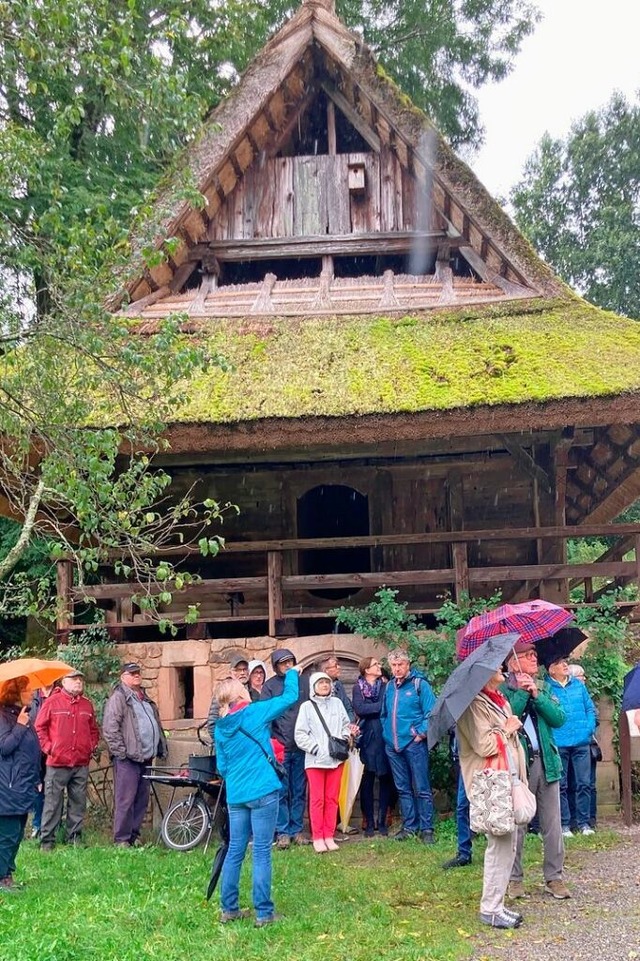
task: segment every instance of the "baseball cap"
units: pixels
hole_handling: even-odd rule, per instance
[[[64,678],[70,678],[79,677],[84,678],[84,675],[85,676],[83,672],[79,670],[73,670],[66,674]]]
[[[249,661],[247,657],[241,654],[236,654],[231,658],[230,663],[231,668],[233,669],[237,668],[240,664],[246,664],[248,668]]]
[[[129,674],[141,673],[141,669],[140,665],[134,662],[128,662],[121,667],[121,673],[131,673]]]

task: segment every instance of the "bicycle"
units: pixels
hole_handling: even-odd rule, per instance
[[[149,780],[157,804],[163,816],[160,828],[160,837],[165,845],[173,850],[184,852],[196,848],[206,836],[205,852],[218,817],[226,819],[226,805],[223,781],[215,773],[215,757],[211,755],[202,756],[190,755],[188,772],[181,771],[176,774],[155,769],[144,777]],[[163,811],[155,787],[156,783],[172,787],[171,800],[167,809]],[[187,797],[173,801],[175,791],[181,788],[195,788]],[[202,725],[197,731],[198,738],[204,746],[208,746],[201,736]]]

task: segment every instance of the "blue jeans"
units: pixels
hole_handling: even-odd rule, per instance
[[[461,773],[459,770],[458,775],[456,814],[457,842],[457,854],[460,859],[467,860],[471,860],[472,854],[472,839],[473,837],[470,826],[470,807]]]
[[[254,801],[243,804],[228,804],[230,839],[229,848],[223,865],[221,879],[221,906],[223,911],[232,913],[239,910],[239,885],[241,868],[250,837],[253,836],[253,875],[252,900],[258,919],[269,918],[274,914],[274,905],[271,899],[271,884],[272,870],[271,851],[278,810],[279,792],[274,791]]]
[[[429,777],[429,757],[426,741],[412,741],[402,751],[396,752],[391,745],[385,745],[386,751],[399,797],[404,831],[413,833],[426,830],[434,830],[434,809]]]
[[[569,829],[571,821],[571,817],[568,792],[568,777],[570,768],[573,775],[573,780],[575,788],[575,816],[578,829],[589,826],[591,805],[591,760],[589,743],[572,747],[558,747],[563,766],[563,773],[560,785],[561,819],[563,831]]]
[[[297,748],[285,751],[284,765],[287,775],[283,782],[280,794],[280,801],[276,827],[276,834],[292,837],[302,832],[306,795],[306,782],[304,762],[304,753]]]

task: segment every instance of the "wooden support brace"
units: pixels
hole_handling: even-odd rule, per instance
[[[503,434],[498,434],[497,437],[521,468],[530,476],[536,480],[542,490],[550,494],[552,493],[552,486],[549,478],[546,472],[538,465],[527,451],[518,443],[514,440]]]
[[[283,568],[283,561],[281,552],[269,552],[267,556],[268,609],[269,623],[268,632],[271,637],[276,637],[278,622],[282,620],[283,612],[282,578]]]

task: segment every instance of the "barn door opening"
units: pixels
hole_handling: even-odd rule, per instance
[[[299,498],[297,506],[297,520],[298,538],[321,538],[325,537],[344,538],[370,535],[368,497],[347,485],[320,485],[311,489]],[[346,547],[341,549],[299,551],[299,569],[301,574],[362,573],[371,571],[369,547]],[[341,599],[356,593],[359,588],[318,588],[310,592],[316,596],[331,599]]]

